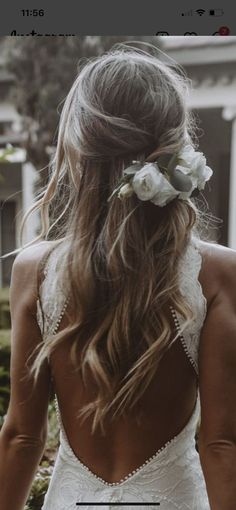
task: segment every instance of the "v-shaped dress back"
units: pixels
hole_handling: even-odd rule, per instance
[[[197,423],[200,415],[200,400],[198,391],[196,402],[193,412],[188,422],[182,430],[161,448],[141,466],[130,473],[123,479],[118,482],[109,483],[91,471],[73,452],[64,429],[56,396],[55,400],[60,429],[60,444],[47,493],[41,510],[94,510],[99,508],[106,510],[125,508],[127,510],[142,510],[146,508],[150,510],[210,510],[205,484],[198,453],[195,446],[195,436]],[[183,321],[182,316],[171,306],[171,311],[176,328],[180,333],[180,339],[188,359],[198,376],[198,353],[200,333],[206,316],[207,308],[207,302],[202,290],[198,277],[201,268],[202,260],[197,238],[193,236],[179,262],[179,284],[181,292],[187,299],[195,315],[194,319],[181,334],[181,328]],[[59,253],[66,247],[62,242],[51,251],[44,269],[44,279],[40,287],[39,296],[37,303],[37,320],[44,340],[50,335],[56,333],[69,301],[68,293],[65,283],[56,278],[58,268],[57,263]]]

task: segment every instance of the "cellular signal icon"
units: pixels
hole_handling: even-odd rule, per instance
[[[193,10],[188,10],[190,11],[187,11],[183,13],[182,12],[182,16],[192,16],[193,14]]]
[[[205,14],[206,11],[203,9],[199,9],[195,11],[197,12],[196,13],[200,16],[203,16],[201,15]]]

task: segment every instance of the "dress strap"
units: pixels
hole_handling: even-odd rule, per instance
[[[40,260],[39,265],[38,263],[37,282],[37,300],[36,304],[37,308],[37,321],[41,331],[42,337],[44,333],[44,324],[45,324],[44,320],[43,303],[42,304],[41,287],[43,282],[47,274],[46,267],[47,262],[50,255],[53,247],[50,247],[50,249],[46,251]]]
[[[171,306],[171,311],[176,328],[179,332],[179,336],[185,352],[188,357],[190,362],[194,368],[198,377],[198,355],[200,334],[207,312],[207,301],[203,293],[203,290],[199,280],[199,275],[202,264],[202,256],[199,245],[198,238],[192,237],[190,242],[183,256],[180,261],[179,268],[179,285],[181,293],[188,303],[194,314],[193,320],[183,329],[184,320],[180,313],[175,310]]]
[[[45,339],[48,335],[55,334],[62,317],[62,312],[64,312],[69,299],[66,285],[60,281],[58,257],[62,247],[65,245],[61,244],[53,244],[52,248],[41,258],[39,270],[39,285],[37,305],[37,318],[43,339]]]
[[[55,247],[56,246],[50,246],[50,248],[42,257],[39,263],[38,270],[38,293],[39,295],[39,290],[43,280],[45,277],[47,273],[47,261],[52,251]]]
[[[190,306],[194,314],[193,320],[183,329],[184,320],[180,313],[171,306],[171,311],[176,328],[179,332],[179,336],[185,352],[198,375],[198,354],[200,334],[207,312],[207,302],[198,278],[202,263],[202,256],[199,248],[198,239],[192,237],[184,253],[179,262],[178,272],[179,278],[179,287],[182,294]],[[60,268],[62,264],[61,255],[66,244],[62,243],[53,247],[42,259],[40,266],[44,279],[39,289],[38,310],[37,316],[43,339],[56,333],[67,306],[70,298],[66,282],[61,280]]]

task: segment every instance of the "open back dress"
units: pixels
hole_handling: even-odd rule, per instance
[[[57,396],[55,400],[60,429],[60,443],[48,489],[41,510],[110,510],[114,509],[141,510],[210,510],[204,478],[195,441],[196,428],[200,415],[200,401],[198,388],[196,403],[190,419],[181,432],[171,439],[143,464],[118,482],[109,483],[95,474],[76,456],[71,447],[63,426]],[[179,274],[179,284],[181,292],[187,299],[195,315],[194,319],[180,336],[181,343],[188,359],[198,376],[198,353],[200,333],[206,316],[207,308],[207,302],[202,290],[198,277],[201,268],[202,258],[198,244],[198,239],[192,236],[191,240],[180,259],[178,268]],[[44,278],[40,286],[37,304],[37,320],[44,340],[50,335],[57,332],[68,303],[69,298],[65,287],[57,277],[58,269],[57,260],[64,246],[63,242],[52,249],[47,259],[44,269]],[[177,332],[180,329],[183,319],[177,311],[171,307],[171,311]]]

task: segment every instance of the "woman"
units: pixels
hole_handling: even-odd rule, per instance
[[[191,138],[193,122],[186,108],[187,81],[183,74],[143,51],[121,46],[84,64],[66,99],[61,116],[56,152],[52,162],[49,183],[31,210],[41,209],[42,231],[37,239],[16,257],[12,272],[10,300],[12,323],[11,368],[11,395],[9,407],[0,436],[0,456],[1,510],[23,510],[35,474],[46,444],[48,402],[52,385],[55,392],[60,426],[60,446],[42,510],[63,510],[99,508],[144,508],[166,510],[235,510],[236,492],[236,415],[234,408],[236,393],[236,254],[234,250],[201,240],[199,235],[200,215],[193,197],[202,190],[212,174],[203,155],[195,150]],[[197,451],[194,439],[199,418],[201,418]]]

